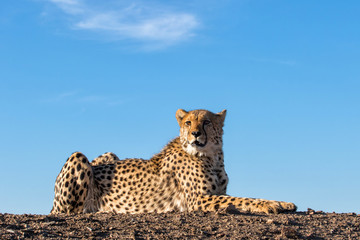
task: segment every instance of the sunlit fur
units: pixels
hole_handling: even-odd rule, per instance
[[[240,210],[252,212],[279,213],[278,212],[296,211],[296,206],[292,203],[259,199],[226,196],[228,177],[225,170],[222,143],[223,128],[226,111],[215,114],[205,110],[186,111],[181,109],[176,112],[176,117],[180,126],[180,136],[171,141],[158,153],[148,160],[134,158],[121,160],[114,153],[106,153],[89,162],[85,155],[79,152],[73,153],[68,159],[61,170],[56,180],[52,214],[65,213],[109,212],[138,214],[143,213],[177,211],[215,211],[233,206]]]
[[[184,149],[188,154],[201,157],[202,156],[211,156],[218,152],[222,150],[223,141],[222,140],[224,120],[226,115],[226,109],[217,114],[215,114],[205,110],[197,110],[191,111],[191,114],[180,108],[176,113],[176,117],[180,126],[180,141]],[[194,136],[194,132],[200,133],[200,136]],[[200,146],[196,145],[196,141],[203,145],[205,146]]]

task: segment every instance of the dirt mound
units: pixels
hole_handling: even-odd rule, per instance
[[[145,214],[134,215],[103,213],[71,215],[28,215],[0,214],[0,239],[61,239],[65,238],[114,239],[360,239],[360,216],[354,213],[344,214],[326,213],[309,210],[308,212],[302,212],[287,214],[270,215],[241,213],[236,211],[225,211],[214,213],[205,213],[201,212],[185,213]]]

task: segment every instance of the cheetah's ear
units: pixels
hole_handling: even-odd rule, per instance
[[[216,115],[220,117],[220,120],[223,124],[226,116],[226,114],[227,110],[225,109],[220,112],[216,114]]]
[[[176,118],[181,128],[181,124],[182,120],[188,112],[182,109],[178,109],[176,112]]]

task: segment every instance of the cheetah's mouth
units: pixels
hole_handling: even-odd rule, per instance
[[[202,143],[197,140],[196,140],[190,145],[193,145],[194,147],[194,145],[198,147],[205,147],[206,143],[207,142],[203,143]]]

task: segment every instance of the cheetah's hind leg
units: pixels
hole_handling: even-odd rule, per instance
[[[50,214],[63,213],[75,213],[92,212],[97,210],[93,203],[94,190],[94,182],[93,171],[91,166],[87,158],[83,154],[79,152],[75,152],[69,157],[57,177],[55,184],[55,195],[52,209]]]
[[[110,152],[107,152],[103,154],[94,159],[91,163],[92,166],[95,166],[105,164],[111,164],[115,162],[120,160],[114,153]]]

